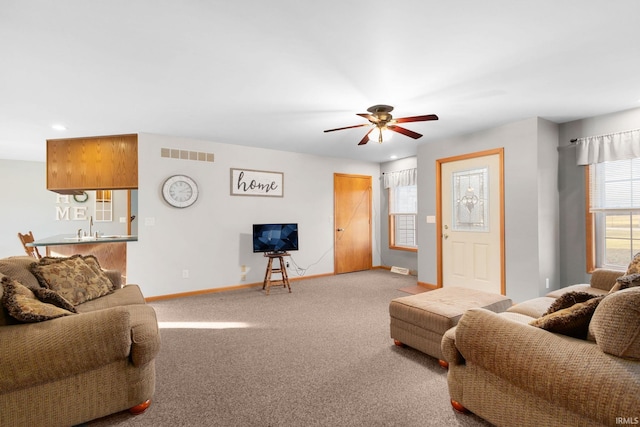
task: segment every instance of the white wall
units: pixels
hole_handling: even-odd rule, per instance
[[[418,150],[419,183],[418,188],[418,220],[419,226],[418,281],[430,284],[437,284],[436,224],[426,224],[427,215],[436,215],[436,205],[435,164],[437,159],[504,147],[505,214],[506,294],[517,302],[546,294],[544,278],[549,277],[551,287],[558,282],[558,262],[549,262],[557,256],[557,219],[551,218],[557,210],[557,191],[555,185],[557,174],[557,154],[553,154],[557,145],[557,125],[537,118],[531,118],[492,129],[419,145]]]
[[[374,184],[380,175],[380,164],[246,147],[185,138],[148,134],[139,134],[138,242],[128,244],[128,282],[140,284],[146,297],[262,282],[266,266],[266,258],[252,252],[251,239],[252,223],[297,222],[299,227],[300,251],[292,253],[294,262],[310,275],[333,273],[333,173],[345,173],[371,176]],[[230,168],[240,168],[284,172],[284,198],[235,196],[230,196]],[[173,174],[187,174],[199,184],[200,196],[194,205],[185,209],[172,208],[162,200],[161,186],[165,179]],[[203,162],[160,157],[161,147],[214,153],[215,162]],[[379,246],[380,218],[374,208],[373,241],[374,248]],[[373,206],[380,206],[380,186],[373,185]],[[379,251],[373,250],[373,265],[380,265]],[[246,280],[242,280],[242,265],[248,268]],[[189,279],[182,278],[182,270],[189,270]],[[290,269],[290,277],[297,277],[296,270]]]
[[[0,160],[0,180],[4,188],[0,211],[0,257],[19,255],[25,255],[24,250],[17,236],[18,232],[25,233],[32,230],[36,238],[68,232],[74,228],[69,224],[55,221],[55,194],[46,190],[46,170],[44,162],[5,160]]]
[[[85,203],[75,202],[71,196],[66,203],[59,199],[57,194],[46,190],[46,166],[45,162],[5,160],[0,160],[0,182],[4,183],[4,188],[0,212],[0,257],[23,255],[24,251],[17,236],[18,232],[25,233],[32,231],[36,239],[62,234],[71,234],[76,232],[78,228],[89,229],[89,220],[74,219],[73,209],[79,207],[86,208],[87,216],[93,215],[94,210],[95,192],[88,192],[90,197]],[[126,216],[127,206],[126,191],[114,192],[114,222],[94,223],[94,229],[109,234],[126,234],[126,225],[118,222],[119,217]],[[70,209],[68,217],[61,216],[57,219],[56,208]],[[44,255],[44,251],[40,250],[40,254]]]

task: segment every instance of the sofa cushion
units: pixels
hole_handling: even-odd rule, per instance
[[[23,322],[38,322],[74,314],[73,312],[59,307],[53,304],[41,301],[37,298],[33,291],[13,279],[6,277],[2,277],[2,285],[4,290],[2,300],[4,306],[12,317]]]
[[[542,316],[548,309],[555,300],[555,298],[547,297],[538,297],[517,304],[507,309],[508,312],[517,313],[525,315],[534,318],[538,318]]]
[[[596,297],[550,313],[532,321],[528,324],[553,332],[581,339],[586,339],[588,334],[589,326],[593,314],[601,300],[606,297]]]
[[[640,287],[634,287],[610,294],[604,298],[595,311],[588,330],[594,337],[599,348],[604,352],[619,357],[640,360]]]
[[[137,304],[146,304],[144,297],[138,285],[130,284],[118,289],[107,295],[83,303],[76,306],[76,310],[80,313],[83,313],[121,306],[125,306]]]
[[[60,294],[74,306],[82,303],[108,294],[113,291],[112,284],[105,274],[100,270],[96,271],[85,261],[81,255],[76,255],[66,258],[60,258],[56,259],[48,258],[41,262],[31,265],[30,269],[38,279],[41,285]]]
[[[31,289],[36,289],[41,287],[41,286],[37,279],[30,270],[30,266],[38,262],[35,258],[28,256],[16,256],[14,257],[9,257],[0,259],[0,273],[5,275],[18,281],[25,286]]]
[[[606,289],[597,288],[592,286],[588,284],[576,284],[564,287],[550,292],[544,296],[554,298],[556,299],[567,293],[572,292],[585,292],[595,296],[607,295],[609,292],[612,285],[615,284],[616,276],[610,284]]]

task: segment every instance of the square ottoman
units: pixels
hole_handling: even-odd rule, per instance
[[[447,287],[409,296],[396,298],[391,301],[389,306],[390,322],[390,335],[398,346],[406,345],[421,351],[442,361],[441,341],[444,334],[447,330],[457,325],[459,319],[466,310],[480,307],[496,312],[503,312],[513,305],[511,299],[502,295],[461,287]]]

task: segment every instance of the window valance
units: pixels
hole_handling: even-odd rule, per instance
[[[581,138],[577,139],[576,143],[577,149],[577,165],[585,165],[609,161],[630,159],[640,157],[640,129],[604,135]]]
[[[413,168],[399,171],[383,173],[383,185],[385,189],[395,187],[404,186],[417,185],[417,168]]]

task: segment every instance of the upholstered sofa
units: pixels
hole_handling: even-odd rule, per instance
[[[446,332],[442,340],[442,353],[449,364],[448,383],[452,404],[456,410],[470,411],[498,426],[589,426],[635,424],[640,423],[640,286],[610,292],[623,272],[597,269],[592,275],[590,283],[570,286],[542,297],[515,305],[505,312],[496,313],[483,309],[472,309],[464,313],[457,325]],[[597,296],[548,313],[553,305],[585,294]],[[580,314],[587,306],[593,311],[588,315]]]
[[[39,261],[30,257],[18,256],[0,259],[0,298],[2,305],[0,314],[0,426],[72,426],[128,409],[133,413],[141,413],[148,406],[155,390],[155,371],[154,360],[159,350],[160,340],[155,312],[151,306],[147,306],[138,285],[121,286],[119,272],[98,272],[99,265],[94,258],[77,256],[65,258],[76,263],[71,266],[56,259],[44,258]],[[70,278],[76,288],[73,293],[69,286],[56,288],[65,277]],[[81,264],[82,269],[66,274]],[[97,289],[101,291],[100,296],[92,292]],[[96,282],[85,283],[90,278]],[[42,279],[48,280],[43,287]]]

